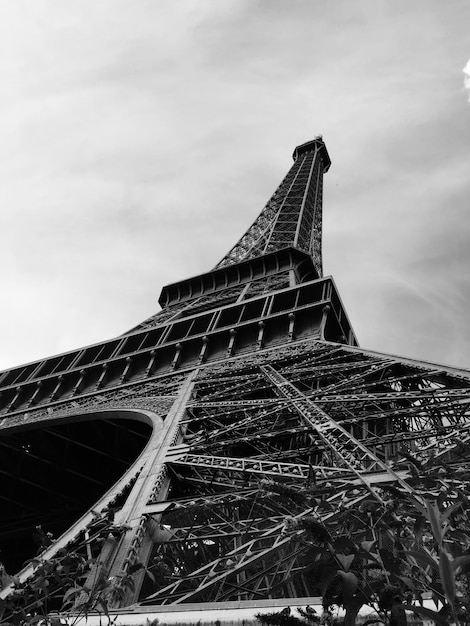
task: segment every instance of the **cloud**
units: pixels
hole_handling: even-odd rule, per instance
[[[469,59],[466,65],[463,69],[463,72],[465,76],[464,79],[464,84],[465,88],[469,91],[469,95],[468,100],[470,103],[470,59]]]
[[[292,147],[322,132],[334,165],[325,180],[325,271],[334,275],[363,346],[468,364],[470,338],[465,314],[470,304],[467,200],[470,193],[468,143],[461,91],[455,88],[456,72],[468,52],[467,28],[470,5],[454,12],[435,0],[435,11],[423,11],[425,1],[391,4],[360,0],[356,3],[294,0],[287,9],[284,0],[238,0],[229,4],[211,0],[150,3],[146,0],[83,0],[79,5],[53,0],[0,3],[0,35],[2,40],[0,140],[0,265],[3,275],[0,321],[0,368],[121,333],[156,311],[160,286],[211,268],[247,229],[289,168]],[[439,289],[455,306],[430,307],[426,297]],[[445,320],[448,334],[434,328],[432,320]],[[464,71],[470,82],[470,62]],[[403,289],[403,279],[414,288]]]

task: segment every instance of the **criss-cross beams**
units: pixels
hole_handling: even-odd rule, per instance
[[[322,256],[321,247],[322,225],[322,186],[323,174],[330,167],[330,160],[321,136],[299,147],[294,152],[294,164],[255,221],[241,238],[215,268],[218,268],[262,255],[268,252],[292,246],[310,254],[318,275],[322,277]]]
[[[447,453],[452,456],[458,431],[462,439],[468,433],[469,378],[420,364],[320,342],[314,345],[280,350],[269,356],[250,357],[201,371],[181,425],[185,432],[185,442],[169,450],[166,460],[170,469],[173,498],[149,504],[148,511],[159,528],[150,567],[164,567],[158,589],[142,601],[146,603],[177,603],[261,598],[277,592],[295,597],[312,593],[303,567],[302,520],[310,517],[332,529],[339,514],[345,507],[352,511],[372,493],[379,501],[386,498],[381,488],[388,484],[419,501],[421,496],[409,485],[410,469],[401,452],[433,449],[443,455],[442,437],[447,443]]]
[[[370,503],[388,504],[386,489],[420,500],[415,473],[427,462],[470,465],[470,373],[360,350],[330,278],[321,279],[322,180],[331,163],[321,136],[295,149],[293,166],[254,223],[212,272],[165,287],[160,300],[166,308],[121,337],[2,373],[1,425],[13,429],[39,428],[54,421],[92,419],[93,414],[108,413],[109,421],[131,414],[152,426],[147,445],[110,490],[89,511],[41,555],[46,559],[67,546],[107,566],[111,575],[133,574],[136,590],[125,601],[158,604],[312,596],[317,591],[305,565],[311,544],[306,527],[317,523],[333,535],[343,522],[343,511],[352,516]],[[2,444],[6,459],[16,445],[32,467],[49,464],[48,454],[39,455],[15,436]],[[104,545],[100,529],[112,507],[121,530],[118,541],[108,533]],[[53,431],[49,438],[79,447],[73,436]],[[72,469],[89,483],[104,477]],[[103,455],[105,461],[118,457],[118,444]],[[33,564],[19,573],[22,583],[33,573]],[[0,496],[16,507],[15,492]],[[35,512],[30,500],[25,507],[25,517]],[[19,470],[13,463],[8,474],[13,478]]]
[[[187,380],[183,373],[139,383],[134,390],[127,388],[95,396],[93,401],[74,401],[73,412],[90,411],[140,401],[150,406],[160,406],[169,431],[167,453],[160,451],[161,464],[157,474],[149,469],[146,490],[149,499],[141,503],[132,531],[141,543],[127,542],[135,560],[145,560],[158,581],[155,589],[148,581],[143,585],[141,598],[148,603],[173,603],[263,598],[275,593],[301,598],[312,594],[312,586],[304,572],[303,523],[311,518],[333,530],[341,510],[353,510],[367,497],[383,498],[382,485],[392,484],[403,493],[420,499],[407,482],[410,474],[406,453],[424,459],[431,454],[438,459],[469,463],[467,448],[461,445],[469,440],[470,377],[459,372],[320,341],[305,341],[203,367]],[[93,515],[77,525],[77,537],[83,539]],[[38,408],[31,412],[30,419],[54,415]],[[118,518],[126,524],[125,501]],[[173,413],[179,417],[170,428]]]

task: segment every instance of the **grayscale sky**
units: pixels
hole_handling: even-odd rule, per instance
[[[470,368],[470,102],[470,2],[455,0],[72,0],[3,0],[0,4],[0,265],[2,273],[2,305],[0,309],[0,367],[4,368],[121,334],[157,310],[161,286],[210,269],[230,248],[258,214],[290,166],[293,147],[323,133],[333,164],[325,179],[324,212],[324,270],[333,275],[362,347]]]

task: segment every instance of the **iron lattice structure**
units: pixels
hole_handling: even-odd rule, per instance
[[[319,137],[295,149],[294,165],[250,229],[212,271],[165,287],[160,298],[162,311],[120,337],[3,372],[0,376],[1,502],[0,538],[7,559],[18,568],[33,549],[24,539],[37,523],[58,537],[41,555],[46,559],[69,545],[99,559],[110,576],[135,571],[135,590],[127,591],[126,604],[158,605],[310,597],[319,594],[309,563],[310,543],[303,537],[308,523],[316,522],[333,529],[345,509],[358,510],[366,498],[384,499],[384,484],[420,500],[410,473],[409,455],[425,463],[429,457],[459,464],[468,463],[470,372],[360,349],[331,277],[321,276],[321,219],[322,175],[331,165],[323,140]],[[121,534],[99,540],[99,519],[112,509]],[[19,580],[26,580],[34,573],[31,564],[20,571]],[[135,566],[143,562],[153,573],[153,578]]]
[[[244,235],[216,267],[220,267],[265,254],[270,251],[293,246],[311,255],[318,276],[322,275],[321,237],[322,231],[322,185],[323,173],[327,171],[331,163],[322,138],[318,137],[314,140],[296,148],[293,155],[294,164],[259,216]]]

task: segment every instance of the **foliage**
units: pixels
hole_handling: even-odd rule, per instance
[[[351,486],[351,501],[361,502],[353,507],[332,505],[317,495],[314,488],[300,490],[269,480],[261,481],[260,490],[303,508],[311,506],[312,512],[302,517],[286,518],[283,532],[301,547],[303,575],[323,599],[323,614],[318,616],[298,609],[298,617],[285,609],[277,613],[258,614],[258,620],[267,625],[294,626],[301,624],[334,624],[332,609],[340,606],[345,612],[343,623],[347,626],[357,624],[360,609],[366,605],[376,610],[376,618],[370,618],[367,624],[406,625],[406,611],[442,624],[470,625],[470,472],[466,467],[456,468],[429,464],[425,467],[414,464],[409,484],[413,487],[413,495],[398,487],[385,485],[358,498],[358,487]],[[30,562],[34,569],[33,575],[24,583],[13,580],[13,592],[0,605],[0,623],[4,626],[32,626],[45,621],[52,626],[59,626],[58,613],[69,612],[72,626],[81,617],[97,612],[109,618],[109,608],[122,605],[133,590],[135,573],[144,569],[155,584],[156,578],[140,562],[118,575],[110,577],[105,565],[99,558],[103,542],[119,537],[128,527],[115,525],[111,515],[97,515],[87,531],[73,547],[57,551],[53,557],[46,560],[40,555]],[[0,580],[3,587],[11,584],[12,580],[0,565]],[[50,544],[51,537],[37,528],[37,535],[42,537],[41,549]],[[434,610],[424,606],[426,597],[434,601]],[[333,522],[323,523],[322,517],[330,514]],[[162,573],[162,585],[167,577]]]
[[[58,626],[61,622],[57,614],[65,612],[73,613],[72,625],[82,617],[87,617],[91,611],[106,615],[109,621],[109,607],[121,605],[127,592],[133,590],[134,583],[133,574],[144,566],[136,563],[128,572],[110,578],[105,565],[92,555],[92,546],[98,555],[103,543],[106,539],[119,537],[129,527],[114,525],[111,514],[96,515],[88,530],[72,549],[59,549],[52,558],[44,559],[39,555],[27,563],[34,568],[34,574],[25,582],[21,583],[12,577],[2,576],[2,588],[13,583],[13,592],[4,600],[0,601],[0,625],[5,626],[31,626],[44,621],[52,626]],[[37,527],[36,535],[47,539],[40,544],[40,552],[50,544],[50,536]]]
[[[306,622],[292,615],[284,613],[283,610],[279,612],[263,613],[258,613],[254,616],[265,626],[297,626],[302,625]]]
[[[468,513],[470,473],[467,469],[430,465],[426,468],[415,469],[409,483],[415,488],[415,496],[397,487],[385,487],[364,498],[359,506],[354,509],[345,506],[336,516],[334,525],[323,526],[319,517],[289,520],[285,532],[293,534],[293,539],[302,543],[306,549],[304,561],[305,573],[323,598],[324,609],[328,611],[335,605],[345,610],[344,625],[354,625],[361,607],[367,605],[376,609],[377,617],[368,622],[400,626],[405,625],[407,611],[440,624],[470,625],[469,575],[470,571],[470,518]],[[424,607],[424,600],[429,597],[434,601],[435,610]]]
[[[255,616],[258,621],[265,626],[304,626],[308,625],[313,626],[332,626],[338,624],[338,622],[329,611],[324,611],[323,616],[318,616],[315,610],[308,606],[304,609],[300,607],[296,609],[301,618],[292,615],[290,607],[286,607],[278,612],[258,613]]]

